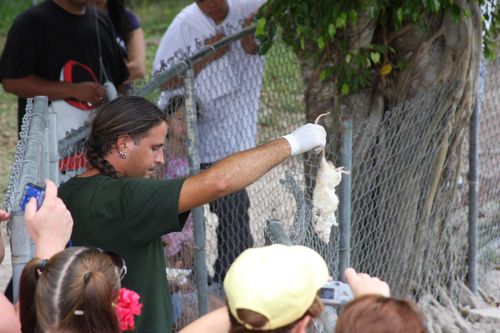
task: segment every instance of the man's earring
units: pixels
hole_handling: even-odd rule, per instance
[[[122,151],[119,151],[119,157],[122,159],[126,159],[127,155],[127,153]]]

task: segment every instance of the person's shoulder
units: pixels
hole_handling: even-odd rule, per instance
[[[59,190],[62,191],[70,191],[74,189],[89,185],[89,184],[100,183],[104,183],[109,182],[114,180],[113,178],[99,174],[97,175],[86,177],[73,177],[63,183],[59,186]]]
[[[137,15],[130,10],[127,9],[126,8],[124,13],[127,20],[128,20],[129,28],[130,31],[138,29],[141,27],[140,21]]]
[[[241,13],[245,16],[252,14],[258,10],[266,1],[267,0],[228,0],[228,4],[230,8]]]
[[[200,10],[198,6],[193,1],[193,3],[185,7],[177,14],[172,22],[172,24],[175,22],[183,23],[187,23],[192,22],[192,20],[195,16],[195,15],[199,14]]]
[[[94,196],[95,194],[107,196],[111,193],[118,194],[126,187],[126,183],[121,180],[123,179],[117,179],[99,174],[94,176],[84,177],[75,177],[71,178],[59,186],[58,192],[58,196],[64,200],[62,201],[70,201],[89,196]]]

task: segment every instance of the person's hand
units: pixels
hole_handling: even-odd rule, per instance
[[[208,57],[209,59],[208,63],[209,62],[211,62],[221,57],[226,54],[229,49],[229,45],[227,45],[220,48]],[[212,45],[218,41],[224,38],[226,36],[222,33],[217,33],[217,34],[205,40],[204,43],[206,45]]]
[[[291,148],[291,156],[295,155],[300,154],[315,148],[324,149],[326,142],[326,132],[323,126],[309,123],[298,128],[291,133],[283,137],[287,140]]]
[[[347,268],[344,272],[344,277],[346,281],[350,286],[352,290],[353,294],[355,298],[360,296],[372,294],[390,297],[390,289],[387,283],[383,281],[376,277],[372,277],[365,273],[358,273],[352,268]]]
[[[254,34],[249,34],[240,39],[241,45],[246,54],[257,54],[259,47],[255,39],[255,38]],[[250,15],[252,16],[247,17],[244,22],[243,27],[247,27],[248,26],[252,23],[254,19],[254,15]]]
[[[57,197],[57,188],[55,184],[49,180],[46,180],[45,197],[41,207],[37,212],[37,206],[36,199],[32,198],[26,205],[24,217],[28,232],[35,243],[36,249],[36,256],[44,259],[48,259],[54,254],[64,249],[70,238],[73,225],[73,220],[70,213],[60,198]]]
[[[5,255],[4,243],[3,242],[2,234],[0,231],[0,263],[2,263]],[[9,213],[4,210],[0,209],[0,222],[6,221],[9,219],[10,215]]]
[[[89,82],[74,83],[73,88],[72,97],[82,102],[88,103],[92,108],[101,104],[105,101],[106,93],[105,89],[101,84],[94,82],[89,81]]]
[[[0,209],[0,222],[6,221],[10,218],[10,214],[7,211]]]

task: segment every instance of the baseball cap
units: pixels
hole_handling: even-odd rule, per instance
[[[268,246],[248,249],[241,253],[228,270],[224,280],[224,288],[230,312],[239,323],[252,330],[269,330],[279,328],[288,325],[301,318],[313,303],[319,289],[327,282],[329,275],[326,263],[318,253],[307,247],[276,244]],[[253,327],[238,317],[238,309],[246,309],[259,313],[267,318],[268,322],[262,327]]]

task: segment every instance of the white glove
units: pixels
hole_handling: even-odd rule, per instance
[[[291,156],[303,153],[315,148],[324,149],[326,142],[326,132],[323,126],[309,123],[298,128],[291,133],[287,135],[283,136],[288,142],[291,148]]]

